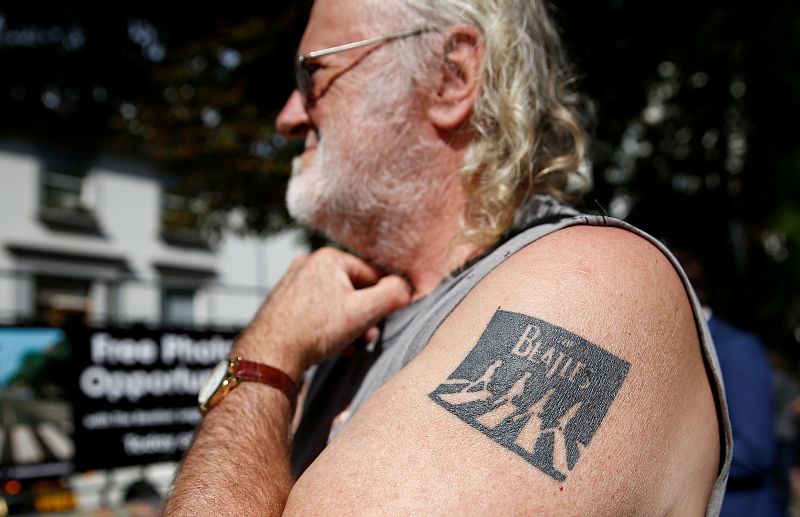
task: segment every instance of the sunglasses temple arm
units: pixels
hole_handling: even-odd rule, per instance
[[[298,57],[298,61],[302,63],[303,61],[320,57],[361,47],[417,35],[430,30],[431,29],[422,28],[401,33],[376,37],[365,40],[359,41],[321,50],[309,52],[309,53]]]

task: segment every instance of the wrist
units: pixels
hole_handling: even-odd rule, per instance
[[[243,383],[250,384],[260,383],[281,392],[289,403],[293,412],[295,407],[297,395],[297,384],[284,372],[274,367],[260,363],[249,361],[237,356],[229,359],[223,359],[211,372],[202,386],[198,395],[198,400],[200,411],[204,416]]]
[[[296,351],[296,347],[283,343],[273,335],[266,335],[260,336],[248,328],[234,343],[231,352],[231,357],[239,356],[248,361],[264,364],[282,371],[296,384],[299,382],[306,367],[305,363]]]

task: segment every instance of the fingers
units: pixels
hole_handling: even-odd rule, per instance
[[[334,248],[323,248],[311,254],[321,261],[316,264],[323,264],[333,262],[345,273],[353,286],[357,289],[374,285],[379,281],[384,274],[379,269],[360,258],[344,251]]]
[[[375,340],[379,337],[380,331],[377,326],[370,326],[364,333],[362,338],[367,344]]]
[[[308,261],[309,257],[308,255],[299,256],[294,258],[291,262],[289,266],[288,271],[295,271],[299,269]]]
[[[338,252],[337,259],[342,266],[345,272],[348,276],[354,287],[359,288],[371,286],[377,283],[383,275],[380,270],[369,264],[363,260],[353,255],[343,252]]]
[[[348,307],[365,328],[375,324],[387,314],[408,304],[411,300],[411,289],[407,282],[397,275],[389,275],[380,279],[373,286],[364,288],[354,292],[348,299]]]
[[[320,349],[311,353],[315,360],[340,351],[348,343],[360,336],[364,336],[367,342],[377,338],[378,330],[374,326],[387,314],[408,304],[411,298],[411,289],[405,280],[395,275],[384,276],[383,272],[360,258],[337,249],[327,248],[315,252],[302,260],[294,261],[292,279],[282,291],[280,307],[304,307],[310,304],[316,307],[315,313],[325,329],[319,337]]]

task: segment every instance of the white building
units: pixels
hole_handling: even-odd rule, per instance
[[[0,324],[57,321],[76,316],[91,324],[157,324],[211,327],[240,327],[246,324],[293,258],[307,251],[299,231],[290,231],[268,238],[245,238],[226,234],[218,243],[209,244],[189,228],[164,227],[167,213],[192,201],[164,193],[163,180],[152,167],[140,160],[102,154],[88,163],[80,163],[69,156],[23,144],[0,142]]]
[[[65,153],[17,142],[0,142],[0,326],[32,323],[57,325],[72,318],[95,326],[139,324],[238,330],[247,324],[294,257],[306,253],[307,247],[299,231],[289,231],[267,238],[245,238],[225,234],[217,243],[205,240],[188,224],[174,224],[181,216],[192,215],[192,200],[170,194],[163,188],[164,178],[150,165],[139,159],[103,154],[83,164]],[[135,481],[144,480],[165,495],[176,463],[163,463],[71,474],[68,485],[76,497],[77,511],[86,512],[122,506],[125,490]],[[9,422],[0,414],[0,451],[22,451],[21,437],[29,437],[30,450],[36,450],[32,424]],[[71,439],[65,436],[66,458],[74,454]],[[0,496],[0,514],[5,503]]]

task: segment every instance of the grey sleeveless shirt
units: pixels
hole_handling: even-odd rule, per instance
[[[361,361],[340,359],[321,367],[316,373],[304,408],[311,420],[332,420],[332,416],[339,416],[333,424],[328,438],[334,437],[366,399],[413,359],[427,344],[440,325],[476,285],[510,256],[526,246],[547,235],[567,227],[579,225],[604,226],[620,228],[636,234],[652,243],[669,259],[679,274],[691,302],[700,342],[721,428],[721,467],[708,504],[706,516],[719,515],[729,471],[732,453],[732,434],[725,400],[722,377],[712,339],[709,333],[700,303],[680,265],[664,245],[646,233],[620,220],[603,216],[584,215],[551,197],[539,194],[524,215],[518,217],[517,227],[526,228],[486,254],[443,280],[432,293],[386,318],[378,345],[378,353],[362,350]],[[292,458],[296,476],[311,462],[319,451],[311,451],[303,442],[316,432],[318,443],[325,439],[320,435],[328,429],[303,422],[295,436],[296,450]],[[338,403],[330,399],[332,392],[338,393]]]

